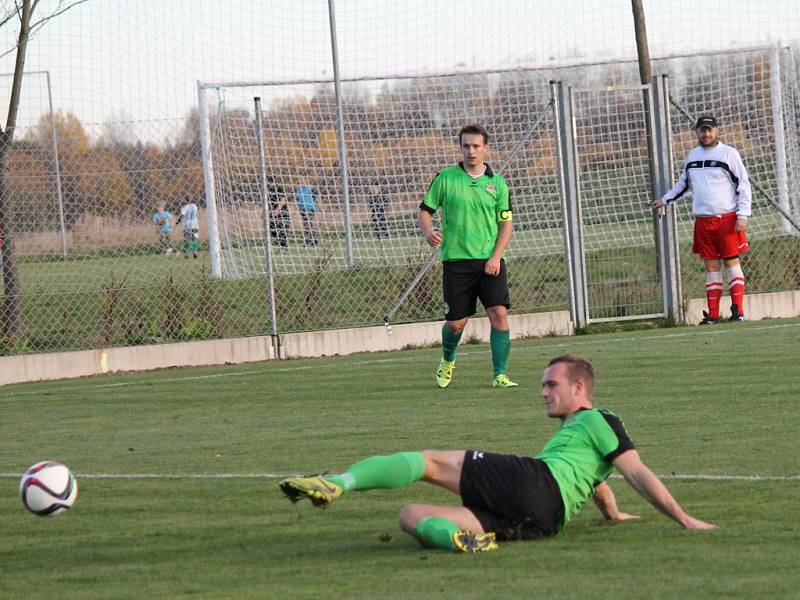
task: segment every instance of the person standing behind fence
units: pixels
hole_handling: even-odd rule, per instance
[[[194,258],[197,258],[197,252],[199,248],[199,237],[198,214],[199,210],[197,204],[189,197],[184,199],[176,225],[183,222],[183,253],[185,258],[188,258],[190,251]]]
[[[158,228],[159,240],[161,247],[165,255],[169,255],[173,253],[171,234],[173,227],[173,214],[166,210],[164,202],[158,205],[158,211],[153,216],[153,220]]]
[[[712,116],[701,116],[696,123],[695,130],[699,144],[688,153],[683,172],[672,189],[652,203],[652,208],[660,208],[679,199],[689,191],[693,197],[692,211],[695,217],[693,252],[700,255],[706,269],[706,294],[708,311],[704,311],[700,325],[718,324],[720,320],[720,302],[723,290],[722,263],[726,268],[729,293],[731,298],[731,323],[744,321],[743,299],[745,288],[745,279],[740,263],[740,255],[748,251],[747,232],[748,218],[751,214],[752,196],[748,173],[737,150],[719,141],[717,119]]]
[[[314,222],[316,210],[316,205],[314,195],[314,188],[304,176],[295,190],[295,200],[303,223],[305,242],[306,246],[316,246],[318,243]]]
[[[481,125],[468,125],[460,130],[458,137],[464,161],[441,170],[433,180],[419,208],[419,226],[426,241],[433,248],[441,247],[443,266],[443,293],[446,321],[442,329],[442,357],[436,375],[436,383],[441,389],[449,386],[454,371],[457,346],[470,316],[476,312],[477,299],[481,300],[491,325],[490,344],[494,374],[493,388],[506,388],[518,386],[506,374],[511,345],[507,313],[511,303],[503,254],[512,236],[512,214],[509,189],[506,181],[484,161],[488,156],[488,133]],[[434,229],[433,216],[441,207],[442,232]]]
[[[388,225],[387,218],[388,198],[378,183],[374,183],[370,188],[369,200],[371,211],[372,221],[375,233],[378,238],[388,238]]]
[[[271,175],[267,177],[267,192],[269,203],[270,217],[269,226],[271,238],[282,248],[288,247],[288,226],[290,217],[288,206],[283,188],[276,182],[274,177]]]

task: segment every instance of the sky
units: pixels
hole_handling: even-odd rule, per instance
[[[106,122],[120,122],[138,136],[156,140],[168,137],[197,104],[197,81],[301,81],[330,80],[333,71],[328,0],[168,0],[90,0],[49,22],[30,43],[26,72],[49,71],[55,110],[74,112],[92,135],[100,135]],[[385,76],[464,69],[490,69],[523,64],[556,64],[567,60],[636,57],[631,0],[561,0],[495,0],[334,0],[339,65],[342,77]],[[795,0],[643,0],[651,55],[777,43],[787,44],[800,41],[800,11]],[[19,126],[32,126],[48,108],[44,75],[27,76]],[[0,49],[11,48],[18,27],[13,21],[0,30]],[[0,116],[6,116],[10,77],[0,76]],[[13,53],[0,59],[0,74],[13,72]],[[59,0],[41,0],[39,16],[47,13]]]

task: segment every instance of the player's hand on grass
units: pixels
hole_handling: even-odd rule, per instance
[[[637,520],[641,517],[638,515],[622,512],[618,512],[616,516],[610,520],[620,521]]]
[[[501,263],[500,258],[490,257],[485,264],[484,270],[486,274],[494,276],[498,275],[500,271],[500,267]]]
[[[429,245],[433,248],[437,248],[441,244],[442,238],[442,233],[436,230],[432,230],[425,235],[426,240]]]

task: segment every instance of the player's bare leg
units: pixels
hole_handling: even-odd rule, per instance
[[[407,533],[413,536],[426,547],[454,550],[458,552],[469,553],[488,551],[497,549],[494,533],[487,533],[472,511],[464,507],[413,503],[405,505],[400,515],[400,526]],[[463,450],[453,451],[443,451],[427,450],[422,453],[425,460],[425,469],[422,480],[444,488],[456,494],[460,493],[460,482],[465,453]]]

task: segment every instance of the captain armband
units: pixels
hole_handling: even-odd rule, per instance
[[[510,210],[503,210],[498,213],[497,218],[498,222],[512,221],[512,211]]]

